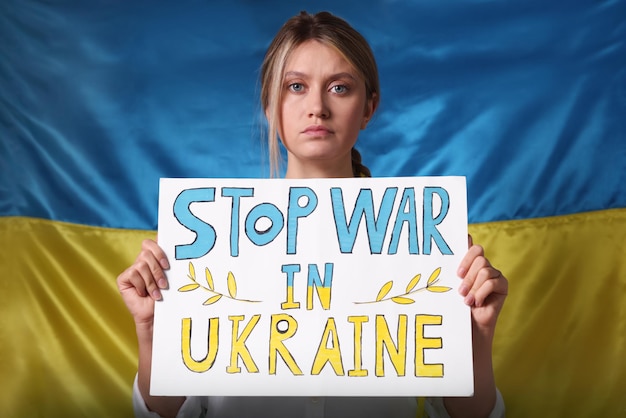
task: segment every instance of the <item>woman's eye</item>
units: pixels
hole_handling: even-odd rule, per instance
[[[303,91],[304,87],[301,83],[292,83],[288,86],[290,90],[295,92],[299,92]]]
[[[334,93],[341,94],[346,93],[348,90],[347,86],[343,85],[336,85],[331,88],[331,89]]]

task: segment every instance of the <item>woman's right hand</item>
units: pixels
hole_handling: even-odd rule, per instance
[[[118,276],[117,281],[118,289],[135,322],[138,342],[138,363],[137,384],[142,398],[148,408],[162,416],[176,416],[186,397],[163,397],[150,395],[154,311],[155,301],[161,299],[161,289],[165,289],[168,285],[164,270],[170,269],[166,255],[154,240],[143,240],[142,248],[134,263]]]
[[[154,302],[161,299],[160,289],[165,289],[168,285],[164,271],[170,267],[166,255],[154,240],[145,239],[142,243],[142,248],[134,263],[117,277],[117,283],[118,289],[127,307],[134,319],[136,325],[152,327],[154,313]]]

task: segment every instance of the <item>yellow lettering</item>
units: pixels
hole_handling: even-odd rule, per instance
[[[308,269],[307,299],[306,310],[313,310],[313,288],[315,288],[321,305],[324,310],[329,310],[331,302],[331,293],[333,274],[333,263],[325,263],[324,270],[324,278],[321,279],[317,264],[309,264]]]
[[[229,316],[229,318],[232,322],[231,349],[231,357],[230,364],[226,369],[227,373],[240,373],[241,369],[238,365],[237,359],[240,357],[249,373],[257,373],[259,370],[245,344],[245,342],[248,337],[261,318],[261,315],[254,315],[247,324],[241,334],[238,337],[239,322],[245,318],[242,314],[238,316]]]
[[[362,324],[369,321],[368,316],[348,316],[348,322],[354,323],[354,369],[348,371],[348,376],[361,377],[368,375],[368,369],[362,369]]]
[[[330,363],[337,376],[344,376],[344,371],[338,337],[334,318],[330,317],[327,321],[313,364],[311,374],[314,375],[318,375],[326,363]],[[328,347],[329,338],[332,346]]]
[[[397,336],[398,344],[397,349],[390,334],[384,315],[376,315],[376,341],[375,370],[376,376],[380,377],[384,376],[384,364],[383,357],[384,353],[383,346],[387,349],[389,356],[398,376],[405,376],[406,358],[407,320],[407,315],[399,315],[398,320]]]
[[[184,365],[190,370],[196,372],[207,372],[213,365],[217,355],[219,344],[219,318],[209,318],[209,329],[207,355],[200,361],[194,360],[191,354],[191,329],[192,323],[191,318],[182,318],[181,343],[181,348]]]
[[[327,287],[309,286],[307,288],[307,301],[306,310],[313,310],[313,294],[314,296],[313,289],[315,288],[318,298],[323,309],[326,310],[330,309],[331,295],[331,288]]]
[[[285,310],[290,309],[297,309],[300,307],[300,303],[294,301],[294,287],[292,286],[288,286],[286,287],[287,293],[286,292],[287,299],[286,301],[281,303],[281,309]]]
[[[428,338],[424,337],[424,326],[429,325],[442,325],[442,315],[416,315],[415,320],[415,377],[443,377],[443,364],[426,364],[424,358],[424,351],[427,349],[442,349],[442,340],[440,337],[434,338]]]
[[[285,314],[276,314],[271,316],[271,323],[269,349],[269,374],[276,374],[277,355],[280,354],[286,364],[294,375],[304,375],[296,363],[293,357],[284,344],[283,341],[293,336],[297,330],[297,322],[292,316]],[[282,329],[283,322],[287,325],[286,329]]]

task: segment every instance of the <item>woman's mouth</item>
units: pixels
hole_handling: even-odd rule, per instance
[[[304,130],[303,133],[313,136],[325,136],[332,133],[333,132],[329,129],[321,125],[311,125]]]

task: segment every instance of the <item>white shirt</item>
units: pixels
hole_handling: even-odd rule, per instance
[[[413,418],[418,417],[418,405],[417,398],[405,397],[223,397],[213,396],[211,397],[188,397],[177,414],[177,418],[245,418],[249,417],[278,418],[345,418],[351,417],[366,418],[374,417]],[[160,415],[148,410],[139,391],[136,378],[133,388],[133,405],[136,418],[156,418]],[[424,405],[426,416],[433,418],[450,418],[444,406],[442,398],[426,398]],[[498,390],[496,403],[489,418],[503,418],[505,414],[504,400]]]

